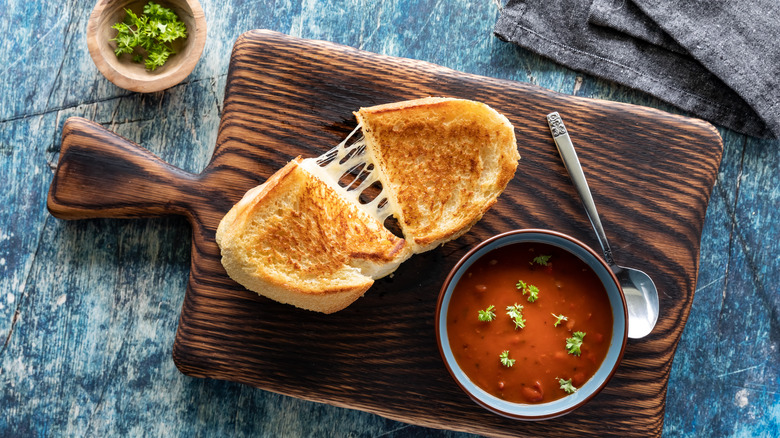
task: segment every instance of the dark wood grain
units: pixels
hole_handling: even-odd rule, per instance
[[[175,214],[185,214],[189,211],[186,202],[189,193],[198,193],[189,183],[194,181],[192,175],[167,164],[145,149],[103,128],[97,124],[81,118],[74,117],[67,120],[63,128],[62,149],[57,171],[58,177],[52,182],[48,198],[48,209],[58,217],[66,219],[75,219],[89,217],[103,217],[126,218]]]
[[[300,398],[368,411],[413,424],[493,435],[661,435],[666,389],[672,358],[689,312],[695,290],[700,240],[705,211],[721,157],[721,140],[708,123],[638,106],[561,95],[529,85],[465,74],[423,62],[387,57],[325,42],[298,39],[273,32],[255,31],[242,35],[234,47],[227,83],[224,109],[213,160],[198,176],[169,166],[141,148],[81,119],[69,119],[64,129],[60,162],[48,197],[51,213],[64,218],[149,216],[163,214],[184,214],[193,226],[191,271],[173,351],[174,361],[184,374],[235,381]],[[443,95],[484,101],[508,117],[515,126],[521,158],[515,179],[483,220],[462,238],[405,262],[392,278],[381,280],[350,308],[332,315],[320,315],[272,302],[248,292],[225,276],[213,235],[220,218],[241,196],[295,156],[316,156],[338,143],[356,125],[351,113],[359,107],[428,95]],[[660,292],[661,313],[657,327],[649,337],[629,342],[624,359],[613,380],[591,403],[560,421],[520,423],[490,414],[471,402],[451,380],[439,357],[433,330],[435,304],[442,280],[461,255],[480,240],[510,229],[536,227],[560,230],[593,245],[597,244],[550,137],[544,115],[558,110],[572,134],[618,263],[643,269],[652,276]]]

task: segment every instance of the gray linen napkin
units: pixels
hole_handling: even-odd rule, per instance
[[[590,10],[588,20],[593,25],[608,27],[627,34],[633,37],[678,53],[687,54],[686,50],[645,14],[631,1],[621,0],[593,0]]]
[[[780,137],[780,41],[780,3],[776,0],[686,0],[561,0],[557,2],[538,0],[509,0],[503,9],[495,28],[495,34],[503,40],[512,42],[567,66],[644,91],[706,120],[756,137]]]

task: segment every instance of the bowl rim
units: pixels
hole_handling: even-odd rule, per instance
[[[603,258],[594,250],[576,238],[557,231],[537,228],[513,230],[496,235],[481,242],[468,251],[451,269],[442,286],[438,297],[434,323],[437,343],[442,360],[450,375],[460,388],[477,404],[488,410],[505,417],[520,420],[545,420],[565,415],[581,407],[602,391],[614,375],[621,362],[627,344],[628,324],[628,314],[625,296],[617,278]],[[619,295],[619,301],[622,305],[622,312],[613,308],[613,315],[617,312],[623,316],[622,333],[617,354],[606,376],[586,393],[577,401],[561,408],[538,414],[523,414],[491,404],[490,400],[494,399],[502,405],[509,405],[518,407],[527,406],[539,406],[559,404],[560,400],[570,400],[580,391],[555,401],[541,404],[527,404],[507,402],[489,394],[477,386],[461,371],[462,375],[469,380],[469,384],[484,394],[479,397],[463,383],[454,369],[460,369],[453,357],[452,364],[446,355],[443,344],[442,319],[443,317],[446,331],[446,315],[442,311],[448,290],[455,277],[461,274],[477,260],[492,251],[509,244],[533,241],[532,237],[539,235],[550,236],[560,242],[565,241],[583,250],[602,267]],[[500,244],[481,253],[484,248],[504,240],[508,241],[504,245]],[[614,347],[609,346],[606,361]],[[518,239],[517,236],[530,237],[529,239]],[[555,245],[555,243],[539,240],[540,242]],[[485,394],[489,396],[489,400],[482,400]],[[612,344],[615,344],[614,334]]]

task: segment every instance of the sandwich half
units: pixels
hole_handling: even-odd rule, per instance
[[[252,189],[230,210],[220,223],[215,237],[221,250],[223,266],[230,277],[248,289],[274,300],[306,309],[326,313],[331,313],[345,308],[370,288],[376,278],[380,278],[394,271],[411,253],[404,240],[392,234],[381,223],[341,196],[327,184],[301,167],[300,157],[287,164],[263,184]]]
[[[362,108],[355,114],[364,136],[369,155],[379,170],[379,178],[388,195],[388,201],[405,237],[415,253],[427,251],[458,237],[469,230],[495,202],[515,173],[519,156],[513,127],[507,119],[484,103],[460,99],[434,97]]]

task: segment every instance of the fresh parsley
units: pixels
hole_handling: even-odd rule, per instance
[[[550,258],[551,258],[551,255],[541,255],[533,258],[533,260],[528,264],[534,265],[532,264],[536,263],[543,266],[547,266]]]
[[[560,384],[560,388],[569,394],[571,394],[577,391],[577,388],[573,386],[572,381],[572,379],[565,380],[565,379],[560,378],[556,378]]]
[[[165,8],[150,1],[143,9],[143,14],[139,16],[129,9],[125,9],[126,16],[123,22],[118,22],[111,27],[117,31],[117,36],[111,40],[116,42],[117,46],[115,53],[118,58],[123,54],[133,54],[132,58],[134,62],[144,63],[146,68],[152,71],[161,66],[175,53],[171,43],[176,40],[187,37],[187,30],[186,26],[171,9]]]
[[[528,300],[530,302],[535,302],[538,297],[539,290],[536,286],[532,285],[529,285],[528,290],[529,295]],[[525,295],[525,291],[523,291],[524,296]]]
[[[507,313],[512,319],[515,324],[515,331],[519,328],[524,328],[525,326],[526,320],[524,319],[522,314],[523,306],[516,303],[513,305],[506,307]]]
[[[484,322],[488,322],[493,321],[493,320],[496,316],[496,315],[494,311],[495,306],[491,305],[484,310],[479,310],[478,313],[478,320]]]
[[[506,367],[512,367],[514,364],[516,360],[514,359],[509,359],[509,352],[510,351],[506,350],[501,353],[499,357],[500,357],[501,364]]]
[[[528,284],[521,280],[520,279],[516,285],[517,289],[522,292],[523,295],[529,295],[527,299],[531,303],[535,302],[538,298],[539,290],[537,286]]]
[[[568,318],[565,316],[561,314],[562,315],[557,315],[553,313],[552,312],[552,316],[556,318],[556,322],[554,323],[554,327],[556,327],[563,321],[568,321]]]
[[[572,337],[566,339],[566,348],[569,354],[574,354],[572,355],[580,356],[581,352],[581,346],[586,333],[578,331],[574,332]]]

